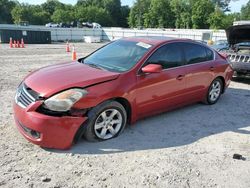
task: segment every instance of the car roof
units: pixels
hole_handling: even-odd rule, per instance
[[[122,38],[122,40],[126,40],[130,41],[141,42],[147,43],[153,45],[157,45],[170,41],[191,41],[191,39],[184,39],[171,37],[163,36],[135,36],[137,37],[132,37]]]

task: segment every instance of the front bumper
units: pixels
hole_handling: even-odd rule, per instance
[[[87,117],[73,117],[69,116],[57,117],[45,115],[37,112],[33,110],[34,106],[38,106],[40,104],[32,104],[26,108],[21,107],[14,102],[14,115],[16,123],[18,129],[27,140],[42,147],[60,149],[69,149],[72,144],[75,135],[80,126],[87,120]],[[32,134],[32,131],[37,134]]]
[[[250,62],[232,62],[230,63],[234,71],[244,73],[249,73],[250,75]]]

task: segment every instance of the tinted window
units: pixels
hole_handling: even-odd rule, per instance
[[[213,51],[207,48],[206,47],[207,55],[207,61],[213,60],[214,59],[214,55]]]
[[[188,64],[193,64],[202,62],[207,61],[207,55],[205,47],[202,46],[197,44],[187,43],[183,43],[184,51],[187,63]]]
[[[148,59],[147,64],[158,64],[162,65],[163,69],[164,69],[181,66],[183,62],[183,58],[182,54],[181,45],[177,43],[171,43],[173,44],[168,44],[160,48]]]

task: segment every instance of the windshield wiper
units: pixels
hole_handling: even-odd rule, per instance
[[[85,64],[98,69],[105,70],[107,70],[102,67],[97,65],[97,64],[90,63],[86,64],[85,62]]]

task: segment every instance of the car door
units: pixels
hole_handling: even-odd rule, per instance
[[[202,45],[196,43],[188,42],[183,42],[183,44],[182,45],[186,61],[187,66],[186,67],[186,90],[188,95],[187,96],[188,100],[193,101],[198,101],[202,100],[205,96],[207,92],[207,89],[212,81],[213,81],[214,75],[214,71],[215,67],[214,62],[214,55],[213,51]]]
[[[139,117],[143,117],[148,115],[157,113],[168,110],[181,103],[185,100],[183,96],[185,93],[186,78],[185,77],[186,71],[184,66],[184,58],[183,53],[181,47],[179,43],[170,43],[161,47],[153,53],[149,59],[144,63],[143,67],[149,64],[158,64],[162,65],[163,70],[158,73],[153,73],[147,74],[139,72],[137,76],[137,86],[136,95],[137,113]]]

